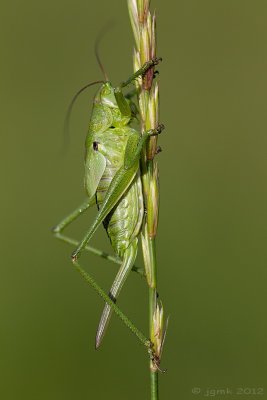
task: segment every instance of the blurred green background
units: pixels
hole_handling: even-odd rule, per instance
[[[164,151],[158,156],[161,176],[161,203],[158,241],[159,291],[170,320],[162,366],[169,371],[160,378],[161,399],[202,399],[207,389],[266,388],[262,398],[267,398],[266,359],[267,354],[266,287],[267,278],[266,213],[267,124],[266,119],[267,67],[267,4],[265,0],[234,0],[214,1],[184,0],[160,2],[152,1],[158,16],[158,54],[164,58],[160,68],[161,117],[167,128],[159,140]],[[105,399],[149,399],[149,385],[146,352],[117,318],[113,319],[102,348],[97,353],[94,349],[95,331],[103,303],[73,269],[70,260],[71,247],[54,239],[49,229],[83,200],[83,163],[84,143],[95,87],[82,94],[74,109],[71,122],[71,142],[66,155],[62,156],[62,126],[67,106],[72,96],[83,84],[102,78],[93,53],[95,38],[103,26],[112,18],[116,25],[102,40],[100,51],[107,73],[114,84],[129,76],[132,69],[132,36],[125,1],[12,1],[2,0],[0,21],[1,63],[0,67],[1,107],[1,256],[0,307],[0,397],[6,400],[40,400]],[[120,305],[143,330],[147,330],[147,291],[144,282],[132,273],[121,295]],[[84,255],[83,264],[107,290],[110,286],[116,267],[91,255]],[[92,210],[68,231],[75,237],[80,239],[96,213]],[[99,229],[91,243],[110,251],[104,229]],[[259,398],[259,395],[234,394],[216,398]],[[191,393],[194,387],[202,390],[198,395]]]

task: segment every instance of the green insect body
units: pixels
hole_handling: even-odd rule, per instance
[[[129,126],[130,118],[122,115],[120,111],[115,98],[114,91],[110,84],[105,83],[96,97],[86,142],[85,177],[85,185],[89,198],[95,195],[97,205],[100,210],[106,195],[109,187],[116,174],[123,166],[126,147],[129,137],[134,135],[139,138],[140,134]],[[103,221],[104,226],[110,239],[112,246],[117,255],[121,258],[122,262],[121,266],[114,281],[109,294],[114,301],[118,295],[128,275],[132,268],[136,258],[137,252],[138,237],[143,219],[144,211],[141,181],[138,170],[130,179],[121,198],[117,204]],[[99,346],[111,315],[111,310],[110,306],[106,304],[100,321],[96,337],[96,347]]]
[[[103,223],[115,252],[122,262],[111,288],[101,317],[96,336],[96,348],[100,345],[112,313],[113,309],[128,326],[132,330],[130,321],[126,323],[126,319],[114,304],[125,281],[134,264],[137,255],[138,239],[144,217],[144,206],[139,164],[141,152],[150,136],[158,135],[163,129],[163,124],[142,134],[131,127],[132,117],[131,101],[122,94],[122,88],[127,86],[138,77],[143,75],[161,60],[157,58],[149,61],[126,81],[116,88],[113,88],[110,82],[104,82],[95,97],[86,142],[85,171],[85,187],[88,197],[86,201],[58,224],[53,230],[57,237],[69,242],[69,239],[61,235],[64,228],[95,203],[98,208],[98,213],[88,231],[72,254],[73,262],[81,273],[77,259],[80,255],[81,251],[85,249],[97,228]],[[91,283],[101,296],[107,299],[107,297],[96,283]],[[135,334],[140,336],[136,329]],[[92,277],[88,280],[93,282]]]

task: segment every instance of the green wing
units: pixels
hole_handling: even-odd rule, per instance
[[[85,168],[85,187],[87,191],[89,198],[91,198],[95,193],[101,178],[105,170],[106,166],[106,159],[103,154],[102,154],[92,148],[90,149],[89,149],[86,157]]]
[[[82,240],[77,248],[73,251],[72,255],[72,259],[76,260],[81,252],[87,244],[95,232],[98,227],[103,221],[112,209],[117,203],[130,185],[134,178],[136,174],[139,167],[138,159],[134,165],[129,169],[125,169],[122,167],[117,171],[107,191],[106,195],[99,211],[97,215],[90,228]]]

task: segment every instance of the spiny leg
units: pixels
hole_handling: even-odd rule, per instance
[[[162,58],[153,58],[145,63],[142,67],[133,74],[125,81],[124,81],[117,87],[121,89],[127,86],[137,78],[141,76],[144,76],[147,71],[157,65],[161,60],[162,62]]]
[[[85,201],[78,207],[72,212],[68,215],[58,224],[52,229],[53,234],[54,232],[55,237],[67,243],[77,246],[79,242],[71,238],[66,236],[61,233],[69,224],[75,220],[82,214],[90,207],[95,204],[95,198],[93,197]],[[111,261],[117,264],[121,264],[121,261],[114,257],[100,250],[90,246],[86,246],[86,250],[101,257]],[[137,272],[141,273],[141,269],[139,270],[136,266],[135,268]]]
[[[137,78],[141,76],[144,76],[147,71],[152,68],[159,63],[162,59],[160,58],[153,58],[145,63],[142,67],[133,74],[125,81],[121,82],[121,84],[117,87],[114,90],[115,97],[121,113],[125,116],[130,118],[131,116],[131,109],[125,97],[122,92],[122,89],[130,84]]]
[[[157,128],[148,130],[149,131],[144,132],[140,138],[139,138],[137,144],[135,139],[134,136],[132,140],[128,140],[125,152],[124,165],[125,170],[132,168],[132,167],[140,157],[140,154],[145,144],[149,137],[158,135],[162,132],[164,128],[164,124],[159,124]]]
[[[83,249],[91,253],[101,257],[118,265],[121,265],[121,261],[120,259],[94,247],[88,245]],[[79,241],[69,237],[61,234],[62,233],[59,233],[55,234],[55,237],[64,242],[77,247],[79,245]],[[132,270],[133,271],[137,273],[143,277],[145,277],[145,274],[143,268],[133,265]]]
[[[88,199],[85,201],[78,207],[72,212],[68,215],[59,223],[54,227],[53,227],[52,231],[55,235],[56,236],[63,231],[65,227],[75,220],[82,214],[90,207],[95,204],[95,199],[93,198],[89,199]]]
[[[81,267],[77,261],[73,261],[73,265],[82,276],[88,284],[93,287],[93,288],[99,295],[112,309],[115,313],[123,322],[136,336],[141,342],[148,350],[149,353],[151,353],[151,344],[150,340],[146,338],[144,334],[137,328],[135,326],[129,319],[112,300],[104,291],[95,281],[90,274],[89,274]]]
[[[95,200],[93,197],[92,199],[88,199],[84,202],[77,208],[52,229],[55,237],[60,240],[72,245],[77,246],[79,245],[79,241],[76,240],[64,235],[61,233],[64,229],[67,226],[76,219],[84,212],[90,207],[95,204]],[[89,252],[99,256],[112,262],[116,264],[121,265],[121,261],[116,257],[110,255],[103,251],[87,245],[84,249]],[[144,270],[141,268],[133,265],[132,270],[133,271],[141,275],[141,276],[145,276]]]
[[[75,220],[82,214],[90,207],[95,204],[95,199],[94,197],[85,201],[77,208],[73,212],[68,215],[58,224],[51,230],[56,238],[74,246],[78,246],[79,242],[76,240],[64,235],[61,233],[64,229],[68,225]],[[85,248],[85,250],[97,255],[114,263],[121,265],[121,260],[115,257],[110,255],[103,251],[87,245]],[[132,270],[136,272],[142,276],[146,276],[142,268],[133,265]]]

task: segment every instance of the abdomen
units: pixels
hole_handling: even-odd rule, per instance
[[[115,251],[121,258],[123,255],[125,250],[131,242],[139,233],[143,219],[144,211],[141,180],[138,172],[138,174],[118,203],[107,217],[103,223]],[[96,200],[98,208],[100,208],[109,186],[114,176],[123,163],[124,159],[124,153],[125,147],[128,137],[122,139],[126,140],[120,140],[119,146],[114,139],[113,129],[105,133],[105,138],[100,151],[104,153],[107,161],[106,169],[99,183],[96,193]]]

